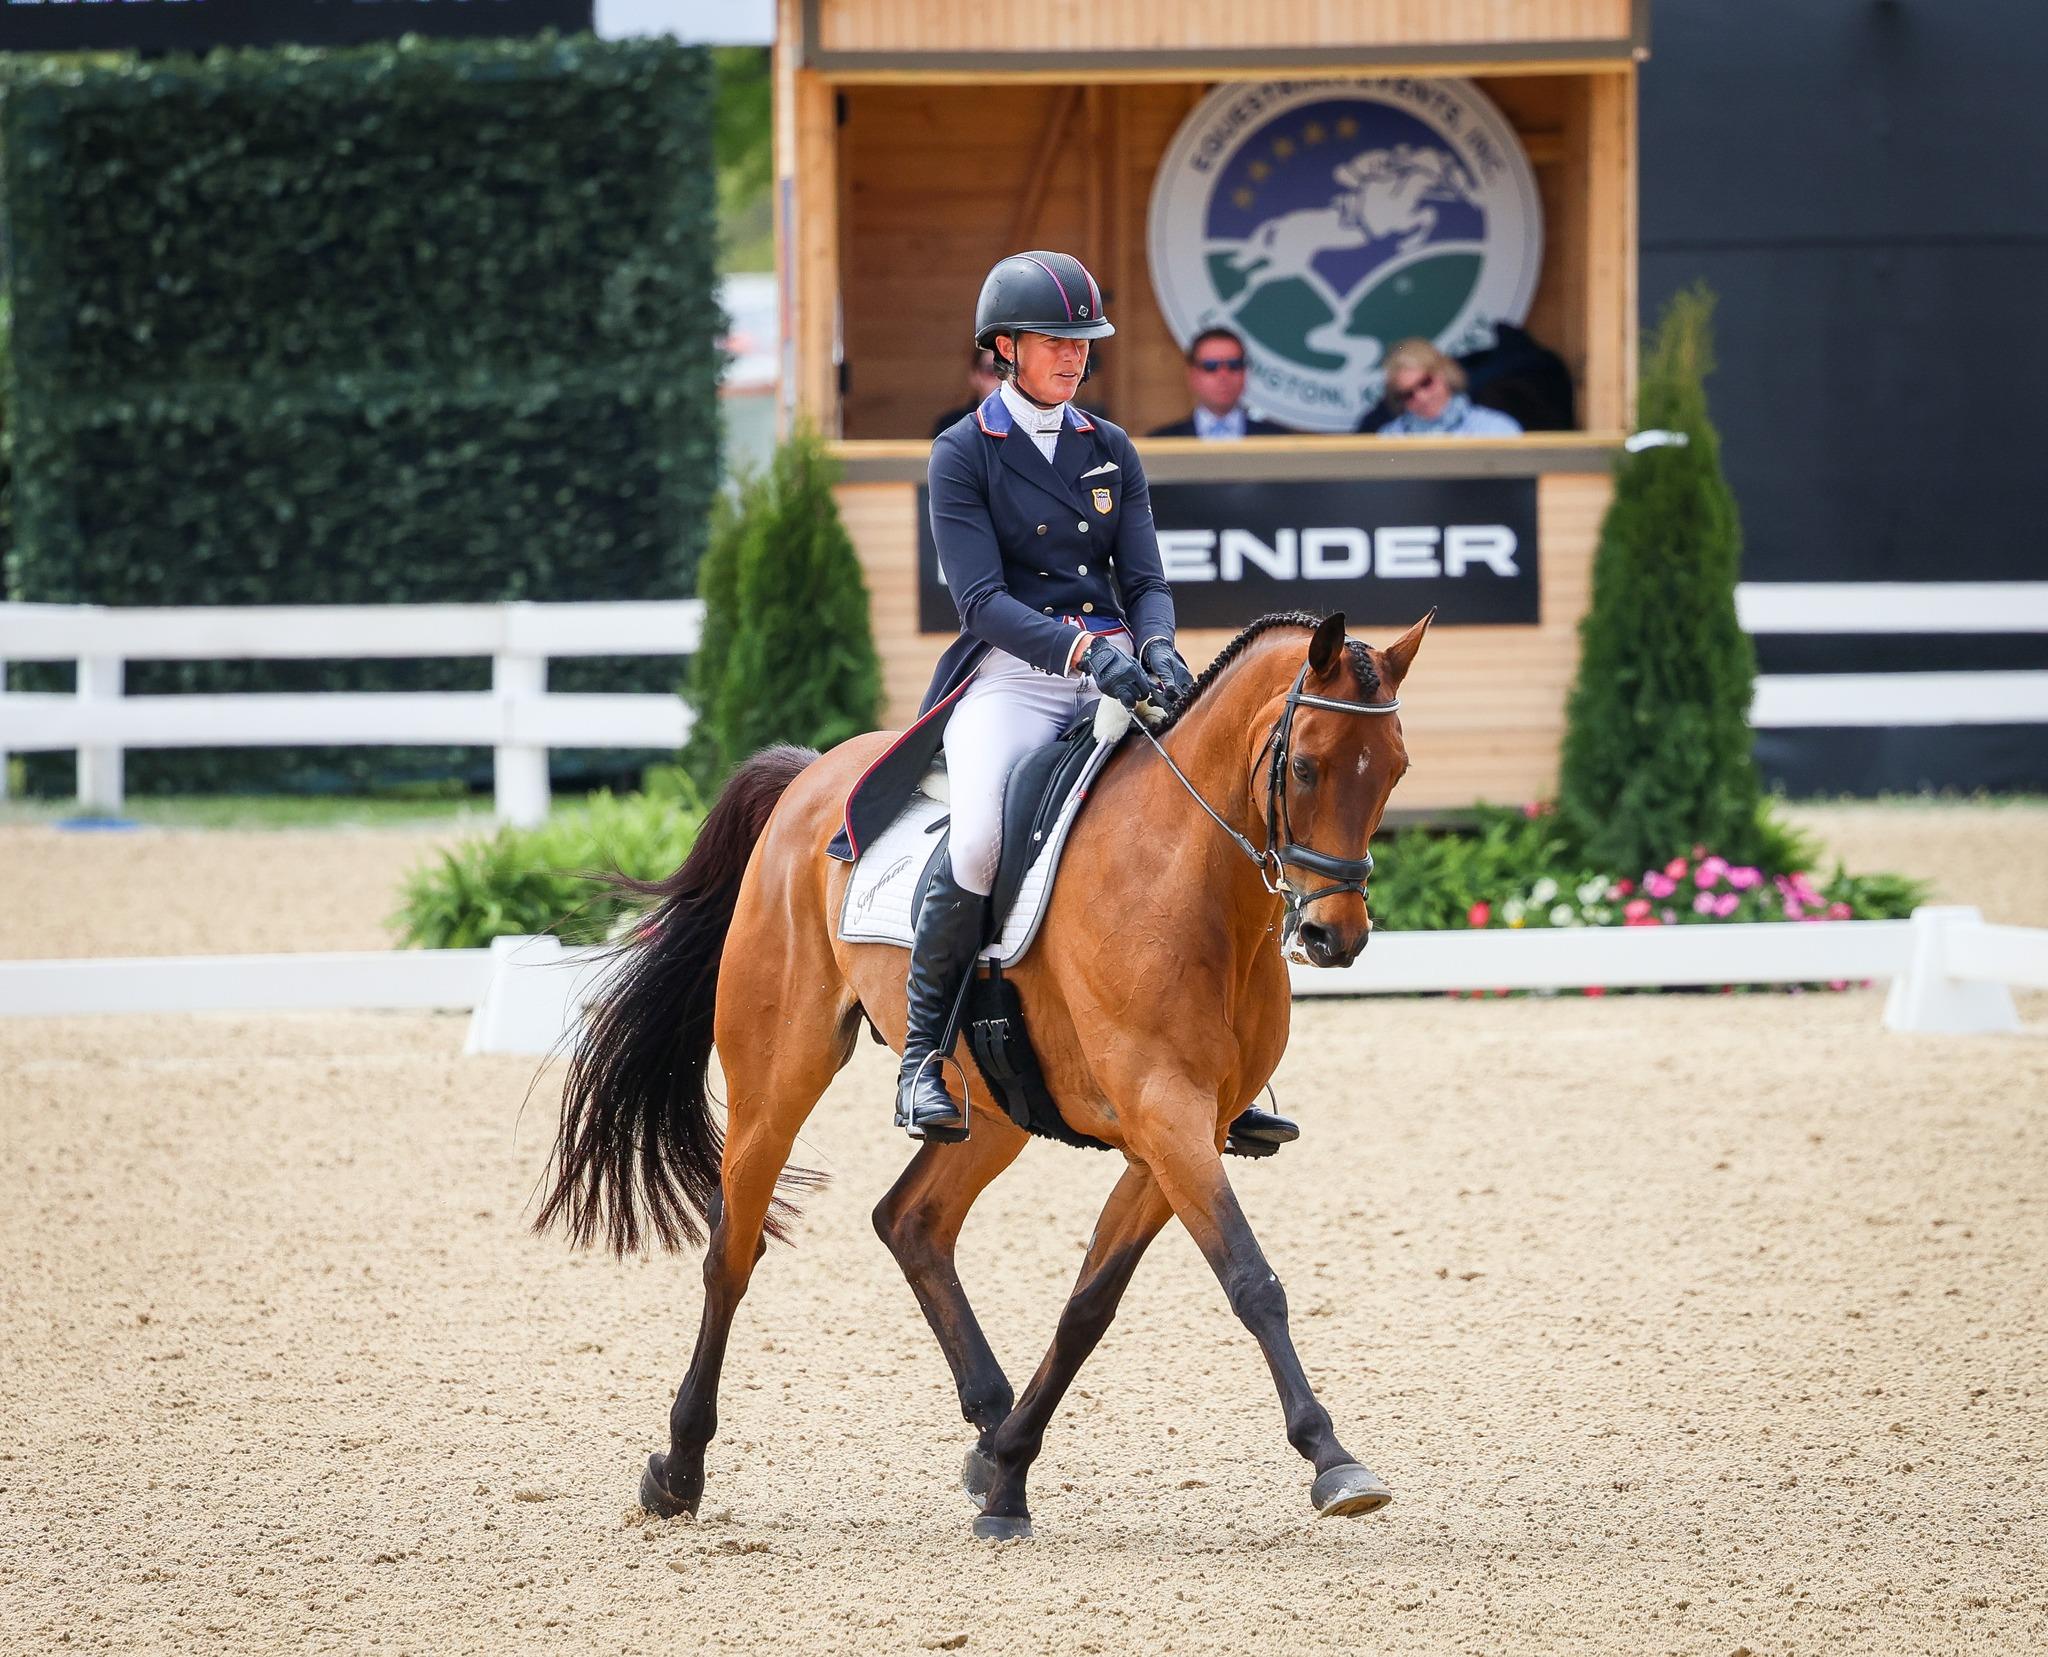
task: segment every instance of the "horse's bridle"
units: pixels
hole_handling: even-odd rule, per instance
[[[1294,839],[1286,787],[1286,772],[1294,720],[1302,706],[1354,714],[1391,715],[1401,708],[1398,696],[1375,704],[1316,696],[1303,691],[1310,666],[1305,662],[1287,694],[1285,705],[1261,749],[1262,758],[1269,755],[1265,809],[1266,843],[1263,851],[1231,825],[1205,800],[1140,719],[1134,722],[1184,788],[1259,870],[1263,885],[1286,904],[1284,931],[1290,937],[1299,927],[1303,910],[1313,902],[1351,892],[1365,898],[1374,863],[1369,850],[1359,858],[1344,858],[1316,850]],[[1290,865],[1308,870],[1331,883],[1308,893],[1298,892],[1287,880],[1286,869]]]

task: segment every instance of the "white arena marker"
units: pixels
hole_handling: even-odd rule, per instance
[[[2007,983],[1972,977],[1972,933],[2020,931],[2012,928],[1985,929],[1978,909],[1965,906],[1924,906],[1913,913],[1911,928],[1912,959],[1907,973],[1893,982],[1885,1007],[1884,1026],[1891,1031],[1927,1034],[2013,1033],[2022,1027]],[[2011,960],[2015,978],[2027,967],[2036,977],[2048,977],[2048,951],[2041,942],[2045,935],[2037,932],[2030,961]]]
[[[472,1016],[463,1052],[470,1054],[518,1054],[536,1056],[553,1052],[576,1026],[584,1008],[600,989],[607,960],[603,949],[566,949],[557,936],[506,936],[491,940],[489,982]]]

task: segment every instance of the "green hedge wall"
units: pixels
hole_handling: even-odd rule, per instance
[[[12,74],[0,90],[0,180],[13,314],[10,397],[15,474],[8,589],[17,598],[126,604],[287,603],[659,597],[689,592],[718,468],[713,86],[707,54],[665,42],[602,43],[581,38],[489,43],[414,42],[341,53],[290,50],[84,67],[52,60]],[[132,754],[133,788],[337,785],[477,766],[475,754],[362,750]],[[488,664],[143,664],[129,669],[132,690],[481,687]],[[564,663],[557,685],[670,688],[672,663]]]

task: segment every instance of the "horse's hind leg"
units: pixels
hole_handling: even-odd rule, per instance
[[[976,1198],[1018,1155],[1028,1137],[993,1112],[982,1112],[971,1140],[954,1145],[925,1144],[873,1212],[874,1227],[900,1266],[951,1368],[964,1417],[979,1435],[962,1472],[968,1494],[978,1500],[986,1494],[993,1469],[988,1454],[992,1434],[1012,1409],[1013,1390],[983,1333],[957,1276],[955,1250],[962,1223]]]
[[[696,1512],[704,1484],[704,1455],[717,1427],[717,1394],[730,1328],[754,1268],[766,1248],[764,1231],[779,1178],[799,1130],[850,1050],[857,1025],[848,1017],[835,1029],[821,1008],[815,1038],[721,1047],[735,1055],[727,1069],[728,1121],[717,1207],[704,1264],[705,1299],[694,1356],[671,1409],[669,1452],[651,1456],[640,1489],[641,1505],[661,1517]]]
[[[1003,1541],[1031,1535],[1025,1489],[1029,1468],[1041,1449],[1045,1428],[1079,1369],[1099,1343],[1147,1246],[1173,1213],[1149,1169],[1134,1163],[1126,1169],[1105,1205],[1089,1245],[1075,1289],[1061,1315],[1051,1347],[1014,1409],[993,1436],[990,1447],[994,1475],[982,1515],[973,1522],[976,1536]]]

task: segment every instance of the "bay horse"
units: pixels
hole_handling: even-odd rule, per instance
[[[1382,650],[1345,638],[1343,618],[1279,613],[1256,621],[1227,645],[1148,745],[1132,743],[1102,770],[1075,825],[1037,942],[1013,970],[1035,1047],[1064,1121],[1122,1152],[1126,1163],[1100,1217],[1048,1351],[1019,1399],[986,1340],[954,1271],[955,1240],[975,1199],[1016,1157],[1029,1137],[999,1109],[975,1109],[967,1142],[923,1145],[872,1214],[950,1365],[973,1441],[963,1474],[982,1538],[1028,1537],[1027,1476],[1060,1399],[1105,1331],[1148,1243],[1175,1216],[1194,1239],[1266,1359],[1281,1397],[1288,1440],[1315,1469],[1309,1500],[1322,1515],[1374,1512],[1392,1493],[1342,1446],[1293,1349],[1284,1293],[1235,1199],[1220,1156],[1230,1121],[1257,1097],[1284,1052],[1291,1013],[1287,951],[1318,966],[1347,965],[1368,942],[1369,843],[1406,764],[1396,696],[1431,617]],[[732,1319],[770,1236],[785,1238],[794,1195],[817,1178],[786,1167],[797,1133],[869,1022],[899,1052],[905,1028],[903,951],[835,937],[848,867],[825,856],[850,787],[892,738],[875,732],[832,749],[769,748],[741,765],[707,815],[691,854],[671,879],[634,888],[655,902],[594,1000],[570,1058],[549,1187],[534,1225],[624,1253],[707,1241],[704,1306],[694,1355],[670,1413],[668,1451],[650,1456],[639,1487],[642,1506],[662,1517],[697,1511]],[[728,1090],[723,1134],[707,1100],[707,1064],[715,1044]],[[961,1045],[974,1100],[992,1098]]]

